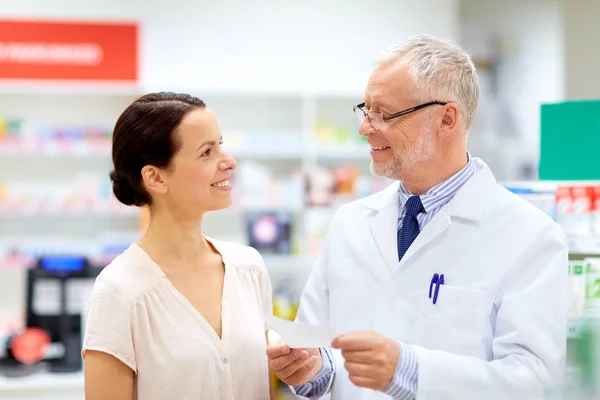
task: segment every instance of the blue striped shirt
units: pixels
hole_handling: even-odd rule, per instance
[[[482,165],[477,158],[473,159],[468,152],[468,163],[462,170],[445,181],[435,186],[420,196],[425,211],[417,215],[420,231],[443,206],[450,202],[458,191],[476,172],[480,170]],[[383,392],[396,400],[415,400],[418,386],[418,361],[412,346],[403,342],[399,342],[401,356],[391,382]],[[330,348],[320,348],[323,361],[323,366],[319,372],[313,380],[303,385],[294,387],[296,394],[311,399],[317,399],[324,395],[328,389],[335,374],[335,366]],[[398,229],[400,229],[405,213],[405,205],[407,201],[413,194],[400,182],[398,193],[399,197],[399,208]]]

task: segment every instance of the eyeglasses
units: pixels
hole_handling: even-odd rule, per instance
[[[406,115],[427,107],[434,105],[446,105],[446,102],[438,101],[434,101],[426,103],[413,107],[409,108],[387,116],[381,113],[377,113],[366,109],[364,102],[353,107],[353,110],[357,117],[359,124],[362,124],[364,120],[368,117],[371,124],[376,130],[382,130],[386,128],[387,121]]]

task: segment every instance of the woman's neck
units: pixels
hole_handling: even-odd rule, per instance
[[[168,266],[170,267],[184,266],[195,269],[202,264],[202,260],[206,258],[207,254],[212,251],[211,246],[201,233],[201,220],[191,220],[188,218],[176,218],[171,214],[159,212],[151,213],[149,226],[144,234],[137,244],[148,253],[153,260],[162,267]]]

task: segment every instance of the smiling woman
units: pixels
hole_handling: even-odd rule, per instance
[[[87,400],[114,399],[223,398],[268,399],[270,395],[263,314],[272,312],[271,287],[263,259],[257,251],[249,247],[207,238],[201,234],[202,217],[207,212],[228,207],[231,203],[230,176],[237,163],[224,150],[216,117],[201,99],[185,94],[155,93],[143,96],[128,107],[116,122],[113,138],[113,170],[110,174],[115,195],[124,205],[147,206],[150,210],[150,223],[144,235],[101,272],[95,284],[89,310],[82,354],[85,360],[85,390]]]
[[[212,184],[226,182],[236,162],[221,149],[222,140],[215,115],[208,109],[203,101],[195,97],[182,94],[160,93],[146,95],[135,102],[122,114],[115,126],[113,144],[113,159],[114,169],[110,174],[115,195],[119,201],[126,205],[145,206],[157,201],[167,204],[186,205],[192,206],[200,213],[210,210],[227,207],[231,197],[220,197],[216,204],[208,193]]]

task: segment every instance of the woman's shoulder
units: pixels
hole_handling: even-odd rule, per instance
[[[122,253],[115,258],[101,271],[96,279],[95,285],[105,291],[112,291],[119,292],[125,295],[130,302],[134,303],[141,295],[149,290],[159,282],[160,276],[149,263],[151,262],[145,257],[143,252],[136,244],[132,244]]]

